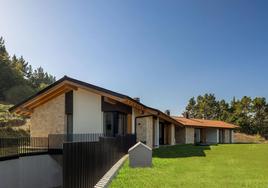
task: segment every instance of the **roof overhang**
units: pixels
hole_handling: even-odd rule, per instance
[[[33,109],[47,102],[52,99],[57,97],[63,94],[72,90],[77,90],[77,87],[64,81],[64,82],[61,83],[40,94],[35,96],[24,102],[11,108],[10,107],[10,112],[14,112],[21,115],[29,116],[33,111]]]
[[[210,128],[227,129],[235,129],[240,127],[233,124],[218,120],[206,120],[202,119],[190,118],[179,117],[173,116],[174,119],[178,122],[185,127],[202,128]]]
[[[184,125],[182,126],[189,127],[190,127],[202,129],[202,128],[205,129],[203,128],[208,128],[223,129],[235,129],[240,127],[234,125],[234,127],[220,126],[207,126],[193,125]]]
[[[78,88],[86,90],[112,99],[137,109],[148,113],[163,119],[178,126],[182,126],[182,124],[174,119],[170,116],[160,111],[160,110],[149,107],[139,102],[128,96],[115,92],[81,81],[65,76],[64,77],[32,96],[18,104],[14,106],[9,109],[10,112],[14,112],[21,115],[30,116],[34,109],[35,108],[47,102],[52,99],[72,90],[77,90]]]

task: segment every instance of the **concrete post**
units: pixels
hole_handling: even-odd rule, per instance
[[[132,147],[128,150],[129,156],[129,166],[133,168],[134,167],[151,167],[152,165],[152,149],[146,145],[140,142],[137,143],[137,144]]]
[[[217,129],[216,132],[217,136],[216,134],[216,142],[219,143],[219,129]]]
[[[157,119],[155,121],[155,146],[158,147],[159,145],[159,119],[157,116]]]
[[[171,142],[170,140],[171,145],[175,145],[176,141],[175,140],[175,125],[173,124],[171,124],[171,138],[170,136]]]
[[[132,134],[135,134],[135,125],[136,127],[135,122],[136,124],[135,119],[136,115],[135,114],[135,110],[132,106],[132,127],[131,131],[132,129]]]
[[[233,130],[230,130],[231,143],[234,143],[234,134]]]

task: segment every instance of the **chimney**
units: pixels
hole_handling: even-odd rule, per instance
[[[133,99],[138,102],[140,102],[140,98],[138,97],[134,97]]]
[[[165,110],[165,113],[170,116],[170,110]]]
[[[184,113],[185,118],[189,119],[189,113],[187,112]]]

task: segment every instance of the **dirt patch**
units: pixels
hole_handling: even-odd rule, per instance
[[[249,135],[242,133],[234,133],[234,142],[237,143],[268,143],[268,140],[264,140],[266,139],[264,138],[259,135]]]

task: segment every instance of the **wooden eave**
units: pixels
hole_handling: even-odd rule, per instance
[[[57,97],[63,94],[72,90],[77,90],[77,87],[68,83],[64,82],[60,84],[41,94],[26,102],[14,110],[15,113],[22,115],[29,116],[33,111],[33,109],[47,102],[52,99]]]
[[[148,113],[161,118],[175,125],[182,125],[177,121],[171,117],[156,109],[151,108],[144,105],[125,95],[118,93],[90,84],[77,80],[65,76],[61,79],[57,81],[35,95],[30,97],[24,101],[10,108],[10,112],[15,112],[26,116],[30,116],[33,111],[33,109],[47,102],[52,99],[72,90],[76,90],[79,88],[111,99],[122,103],[144,112]]]

